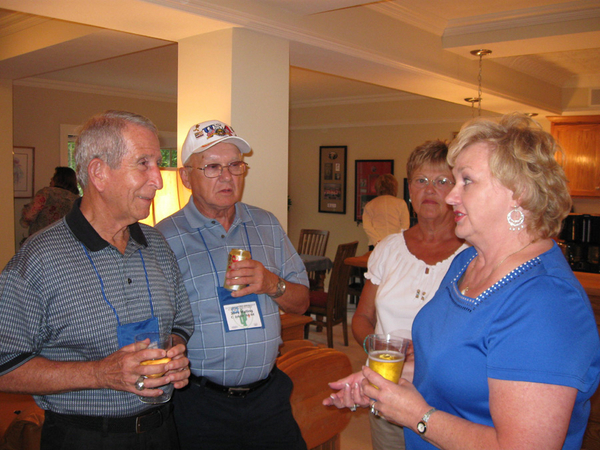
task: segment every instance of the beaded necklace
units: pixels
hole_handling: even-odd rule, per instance
[[[512,253],[511,253],[504,258],[497,264],[496,265],[490,273],[490,276],[500,267],[502,263],[503,263],[510,257],[524,250],[525,249],[535,241],[531,241],[523,247],[516,251]],[[461,290],[461,294],[464,295],[469,291],[470,287],[468,286]]]

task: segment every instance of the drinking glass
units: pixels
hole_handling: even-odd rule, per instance
[[[407,347],[410,340],[390,334],[372,334],[367,337],[368,366],[373,370],[388,380],[398,384],[404,364]]]
[[[149,345],[145,348],[150,348],[163,349],[167,350],[172,347],[172,335],[169,333],[148,332],[135,335],[135,342],[143,342],[149,339]],[[171,383],[158,387],[164,393],[157,397],[149,397],[138,395],[140,401],[149,404],[160,404],[168,402],[171,399],[174,388]],[[171,360],[171,358],[160,358],[162,359],[142,361],[141,365],[165,364]],[[164,373],[148,375],[146,378],[158,378],[164,375]]]

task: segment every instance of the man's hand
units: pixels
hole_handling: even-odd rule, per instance
[[[189,361],[185,355],[185,346],[181,337],[173,335],[174,347],[168,350],[145,348],[145,343],[136,343],[125,346],[101,360],[95,361],[54,361],[38,356],[0,377],[0,391],[36,395],[47,395],[87,389],[112,389],[150,396],[158,396],[162,391],[150,389],[172,382],[175,388],[187,386],[189,375]],[[134,386],[139,377],[165,373],[157,378],[145,378],[144,383],[146,389],[139,391]],[[171,361],[163,364],[149,365],[142,365],[142,361],[170,357]]]
[[[190,362],[186,355],[187,351],[184,339],[177,335],[172,335],[173,343],[173,347],[167,351],[167,356],[171,358],[171,362],[166,365],[168,380],[170,382],[174,385],[175,389],[180,389],[184,387],[189,383],[190,369]]]
[[[175,388],[179,389],[187,385],[190,373],[189,368],[189,361],[185,355],[186,349],[183,339],[173,334],[173,346],[169,350],[144,348],[144,343],[129,344],[100,361],[104,369],[98,372],[99,383],[104,384],[110,389],[127,391],[140,395],[151,397],[160,395],[162,391],[154,389],[172,382]],[[162,359],[163,358],[171,358],[171,360],[163,364],[142,365],[142,361]],[[145,389],[141,391],[136,390],[135,384],[140,376],[149,377],[144,380]],[[150,377],[158,374],[163,374],[158,377]]]
[[[260,294],[275,295],[277,288],[278,276],[266,269],[261,262],[254,260],[245,260],[232,263],[227,273],[226,284],[233,285],[249,285],[237,291],[232,292],[232,297],[241,297],[253,293]]]
[[[276,294],[279,276],[267,270],[261,262],[254,260],[244,260],[232,263],[228,272],[226,280],[226,284],[240,284],[249,286],[237,291],[232,291],[232,297],[237,298],[253,293],[272,296]],[[303,314],[309,306],[309,292],[307,287],[297,283],[293,283],[286,280],[286,289],[284,295],[274,300],[284,312],[289,313]]]

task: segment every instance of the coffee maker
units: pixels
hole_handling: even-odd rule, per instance
[[[587,214],[571,214],[563,221],[563,228],[558,239],[562,239],[561,247],[573,271],[600,273],[600,216]]]

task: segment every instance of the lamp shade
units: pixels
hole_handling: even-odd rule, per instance
[[[172,214],[180,209],[180,201],[178,175],[178,171],[174,169],[161,169],[161,174],[163,182],[163,189],[156,191],[155,197],[152,203],[149,216],[145,219],[139,222],[152,226],[159,222],[166,217]]]

